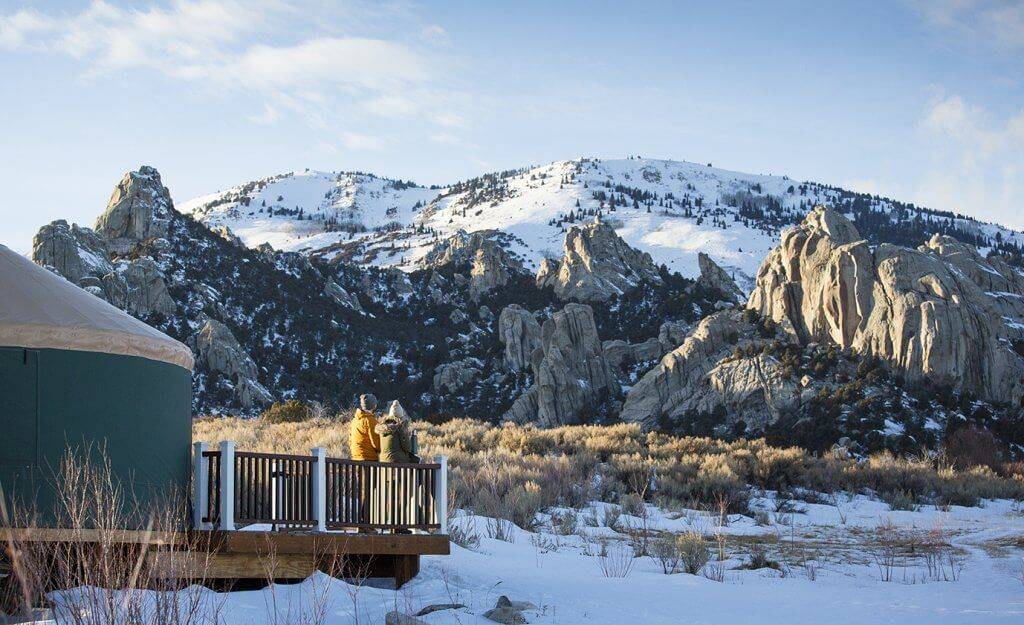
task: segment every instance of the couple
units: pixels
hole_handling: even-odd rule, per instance
[[[373,461],[392,463],[419,463],[420,459],[417,454],[411,433],[410,421],[404,409],[397,400],[391,402],[387,413],[378,420],[376,412],[377,400],[373,394],[364,394],[359,397],[360,406],[356,410],[350,426],[350,448],[352,460]]]

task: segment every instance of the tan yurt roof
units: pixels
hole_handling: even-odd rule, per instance
[[[192,352],[188,347],[0,244],[0,346],[85,351],[134,356],[170,363],[191,370],[194,364]]]

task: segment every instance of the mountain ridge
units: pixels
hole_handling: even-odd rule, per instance
[[[533,272],[558,248],[568,226],[601,214],[631,246],[651,254],[654,261],[691,278],[699,275],[698,252],[706,252],[743,284],[749,287],[762,259],[778,241],[782,228],[797,224],[815,204],[835,206],[847,215],[872,243],[922,244],[933,232],[954,236],[983,250],[994,249],[1019,260],[1024,249],[1024,233],[960,214],[929,209],[887,198],[850,191],[835,186],[772,175],[743,173],[684,161],[634,158],[609,160],[582,158],[485,174],[449,185],[426,187],[359,172],[293,172],[254,181],[183,203],[181,208],[209,226],[228,228],[252,248],[264,243],[286,251],[296,251],[357,264],[414,270],[436,242],[458,231],[499,230],[516,239],[510,250],[519,255]],[[323,216],[332,207],[341,211],[331,219]]]

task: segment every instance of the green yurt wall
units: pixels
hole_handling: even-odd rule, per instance
[[[61,462],[69,448],[82,455],[84,448],[104,449],[115,479],[124,487],[127,497],[144,509],[174,501],[186,504],[190,474],[192,352],[180,343],[12,251],[0,245],[0,482],[6,503],[37,514],[42,523],[52,524],[56,515],[55,488]]]

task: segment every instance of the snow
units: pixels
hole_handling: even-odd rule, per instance
[[[924,506],[914,511],[892,511],[886,504],[861,496],[838,495],[832,504],[797,503],[781,513],[774,492],[752,500],[752,508],[766,511],[768,525],[758,525],[748,516],[730,515],[728,524],[721,527],[716,514],[697,510],[667,511],[648,505],[646,519],[622,514],[616,528],[647,526],[651,530],[678,532],[697,531],[707,535],[713,547],[716,534],[727,535],[723,581],[681,573],[666,575],[651,557],[634,558],[627,578],[604,577],[598,563],[599,541],[606,540],[613,555],[627,549],[623,534],[609,527],[586,525],[604,519],[608,504],[596,503],[579,515],[581,532],[567,536],[556,535],[546,522],[534,533],[511,527],[512,543],[485,537],[494,520],[462,513],[452,523],[483,536],[474,551],[452,544],[452,555],[423,557],[420,575],[399,590],[350,584],[319,573],[297,585],[278,585],[264,590],[221,593],[195,588],[182,593],[202,593],[209,609],[218,609],[224,625],[302,621],[298,616],[323,610],[325,624],[380,624],[389,610],[412,613],[429,604],[460,603],[467,607],[430,613],[422,619],[431,624],[490,624],[481,615],[502,595],[538,606],[524,613],[530,623],[570,625],[644,623],[652,625],[688,623],[738,625],[746,623],[799,625],[824,623],[983,624],[1024,622],[1024,585],[1021,578],[1022,550],[1009,544],[1024,534],[1024,513],[1014,501],[987,501],[979,508]],[[955,581],[931,581],[922,563],[912,558],[897,558],[891,581],[882,581],[882,567],[872,554],[880,548],[875,531],[906,536],[940,536],[961,554],[962,566]],[[774,569],[740,570],[746,556],[735,545],[774,545],[768,556],[783,563],[784,573]]]
[[[779,238],[778,228],[753,222],[746,226],[738,205],[745,198],[776,200],[786,216],[798,215],[809,205],[832,202],[842,191],[814,183],[801,183],[782,176],[746,174],[689,162],[634,158],[618,160],[578,159],[487,176],[444,188],[426,188],[361,173],[305,171],[274,176],[185,202],[179,207],[210,226],[225,226],[252,248],[266,242],[279,250],[308,252],[333,257],[345,251],[352,262],[412,270],[438,239],[459,231],[501,230],[518,238],[511,250],[524,257],[527,267],[535,271],[543,257],[561,257],[564,228],[552,223],[574,211],[599,209],[629,244],[651,254],[655,261],[692,278],[698,274],[697,252],[705,252],[742,282],[755,274],[760,263]],[[999,233],[1006,241],[1024,242],[1024,235],[997,226],[955,217],[957,226],[989,236]],[[659,199],[634,207],[632,198],[614,189],[619,186],[632,193],[654,195]],[[613,211],[593,195],[600,192],[628,200]],[[302,209],[304,218],[279,212]],[[697,203],[703,205],[704,217],[698,220]],[[688,218],[684,204],[694,211]],[[263,205],[276,211],[269,215]]]

